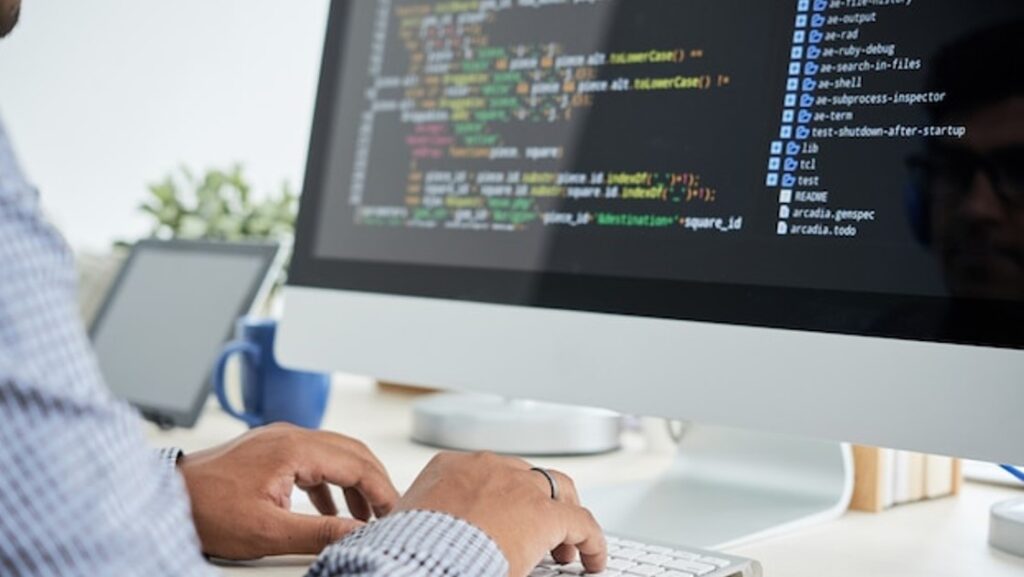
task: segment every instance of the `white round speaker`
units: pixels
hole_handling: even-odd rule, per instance
[[[613,451],[619,448],[623,425],[621,415],[612,411],[529,401],[513,400],[481,395],[443,393],[422,398],[414,405],[413,441],[436,447],[467,451],[485,450],[503,454],[527,456],[560,456],[598,454]]]
[[[1024,498],[1018,498],[998,503],[992,506],[990,520],[990,528],[989,541],[991,546],[1013,555],[1024,557]]]

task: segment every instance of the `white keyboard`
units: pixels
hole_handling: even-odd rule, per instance
[[[606,570],[598,574],[589,574],[594,577],[762,577],[762,571],[759,563],[749,559],[696,549],[654,545],[608,536],[609,557]],[[530,577],[552,577],[568,575],[579,576],[587,574],[579,562],[561,565],[549,557],[530,573]]]

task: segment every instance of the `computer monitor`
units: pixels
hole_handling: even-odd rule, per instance
[[[391,381],[611,408],[623,412],[999,461],[1024,462],[1024,78],[1024,4],[1018,0],[853,2],[830,0],[629,0],[365,0],[332,2],[306,177],[277,353],[288,365],[369,375]]]

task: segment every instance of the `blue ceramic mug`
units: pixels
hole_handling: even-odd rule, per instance
[[[277,324],[274,320],[244,317],[238,320],[236,328],[236,340],[227,344],[223,350],[215,366],[213,377],[216,396],[226,412],[252,427],[256,427],[277,422],[285,422],[311,429],[319,429],[326,407],[330,382],[329,375],[292,370],[279,366],[274,355],[274,346]],[[226,366],[229,359],[236,354],[242,355],[241,383],[244,408],[240,411],[231,406],[227,398],[224,379]]]

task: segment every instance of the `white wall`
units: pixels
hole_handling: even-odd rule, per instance
[[[21,25],[0,43],[0,112],[30,179],[40,187],[47,211],[76,248],[105,248],[113,239],[134,237],[148,229],[135,207],[144,198],[145,186],[183,162],[198,169],[241,161],[259,190],[277,189],[284,178],[301,187],[328,4],[327,0],[85,0],[23,0]]]

